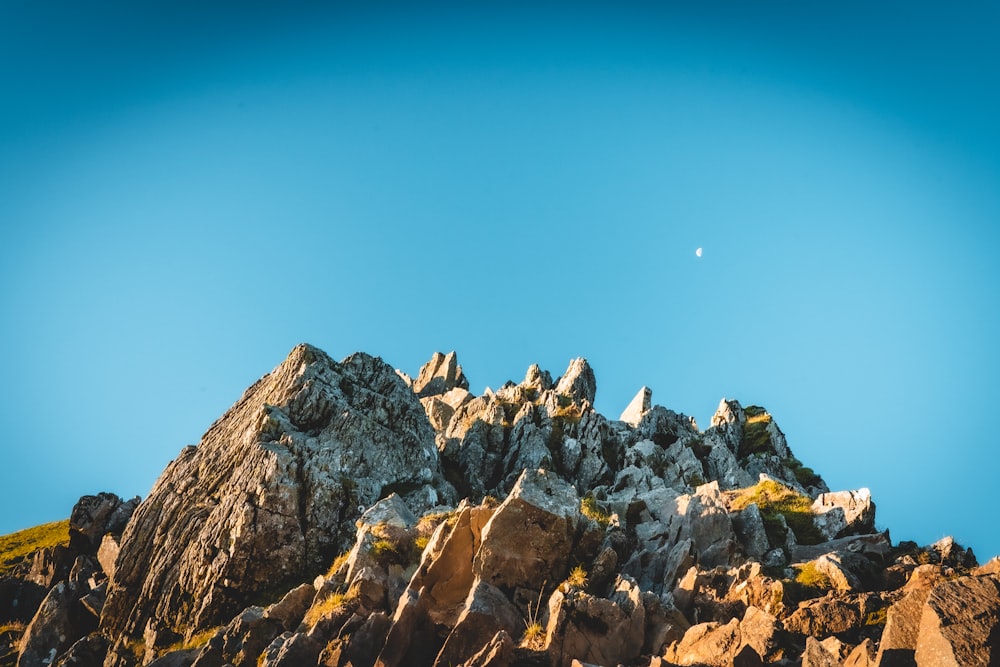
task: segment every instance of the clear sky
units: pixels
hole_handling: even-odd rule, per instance
[[[4,453],[0,476],[0,533],[67,516],[77,496],[104,490],[144,496],[163,467],[299,341],[312,342],[338,358],[363,349],[412,374],[436,350],[456,350],[475,391],[521,377],[533,361],[559,375],[573,356],[587,356],[598,377],[597,408],[615,418],[642,384],[652,386],[654,402],[693,415],[704,428],[722,396],[768,407],[799,457],[837,489],[870,486],[891,537],[928,543],[950,533],[984,559],[1000,551],[995,509],[1000,321],[1000,10],[994,2],[764,3],[504,3],[493,7],[366,3],[63,2],[15,0],[0,4],[0,351]]]

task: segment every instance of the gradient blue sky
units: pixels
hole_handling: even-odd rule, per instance
[[[615,418],[643,383],[654,388],[654,402],[695,416],[703,428],[723,395],[769,408],[798,456],[836,488],[870,487],[891,537],[927,543],[951,533],[984,559],[1000,552],[995,508],[1000,251],[1000,11],[996,3],[846,2],[827,3],[513,4],[491,7],[337,4],[147,2],[87,3],[18,0],[0,5],[0,351],[5,460],[0,471],[0,533],[67,516],[77,496],[104,490],[144,496],[164,466],[301,340],[339,357],[364,349],[413,374],[434,350],[457,350],[475,391],[521,377],[531,362],[560,374],[571,357],[586,356],[598,373],[597,409]]]

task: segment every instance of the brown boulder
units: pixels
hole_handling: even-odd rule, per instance
[[[725,625],[715,622],[701,623],[690,627],[681,641],[671,645],[664,656],[669,663],[682,666],[695,665],[713,667],[731,667],[742,646],[738,619],[733,618]]]
[[[915,652],[915,660],[918,667],[987,667],[1000,661],[1000,581],[992,576],[966,577],[940,583],[934,587],[923,606]]]
[[[862,622],[860,606],[856,601],[851,601],[829,595],[825,597],[803,602],[784,622],[785,629],[798,634],[816,637],[825,637],[846,633],[860,629]]]
[[[509,634],[501,630],[478,652],[468,660],[457,667],[511,667],[514,656],[514,644]]]
[[[916,664],[914,656],[924,604],[930,594],[930,590],[922,587],[911,591],[888,608],[886,624],[880,640],[876,663],[880,667],[912,667]]]
[[[545,650],[550,656],[553,666],[568,667],[575,660],[603,665],[615,665],[633,661],[642,649],[645,629],[645,612],[640,590],[633,580],[620,578],[609,599],[599,598],[576,589],[557,590],[550,599],[548,607],[549,617],[546,631]]]
[[[574,488],[556,474],[542,470],[526,470],[521,475],[514,487],[483,529],[482,542],[473,562],[473,572],[484,581],[505,590],[523,588],[529,591],[539,591],[545,584],[563,580],[567,575],[578,524],[581,519],[578,496]]]
[[[523,627],[523,617],[519,609],[503,595],[499,589],[487,583],[477,579],[465,602],[461,613],[454,627],[448,636],[437,657],[434,664],[441,667],[457,664],[467,659],[485,646],[501,632],[511,636]]]

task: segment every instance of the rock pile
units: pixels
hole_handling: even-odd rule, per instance
[[[26,623],[16,646],[17,666],[66,665],[217,667],[228,665],[359,667],[635,665],[784,665],[862,667],[901,665],[989,665],[1000,659],[1000,567],[993,561],[979,569],[974,555],[948,538],[933,545],[896,544],[875,528],[875,506],[867,489],[833,492],[795,457],[773,417],[764,409],[723,399],[708,429],[652,402],[652,392],[644,386],[616,421],[595,412],[596,376],[586,360],[574,359],[559,379],[533,365],[523,379],[474,396],[455,354],[435,354],[414,379],[360,352],[337,363],[317,348],[301,345],[212,425],[198,446],[182,449],[141,504],[108,494],[83,498],[72,511],[70,545],[38,552],[31,563],[0,582],[0,623]]]

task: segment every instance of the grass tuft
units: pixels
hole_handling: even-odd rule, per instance
[[[755,454],[771,454],[775,453],[770,434],[767,429],[772,420],[771,415],[764,411],[751,416],[749,410],[745,411],[748,417],[743,429],[743,436],[739,444],[738,457],[742,459]]]
[[[606,528],[611,522],[611,515],[599,506],[597,501],[592,495],[588,494],[581,499],[580,510],[582,514],[598,523],[602,528]]]
[[[306,613],[303,619],[303,623],[310,628],[314,627],[317,623],[325,617],[333,615],[346,604],[347,598],[344,593],[337,592],[331,595],[320,602],[311,606]]]
[[[348,560],[350,556],[350,550],[349,550],[342,553],[336,557],[328,570],[326,574],[326,578],[332,578]]]
[[[530,624],[526,623],[526,628],[520,642],[520,646],[526,648],[533,650],[541,650],[544,644],[545,634],[545,630],[539,622],[535,621]]]
[[[582,589],[588,584],[588,575],[585,569],[580,565],[576,565],[571,571],[566,581],[569,586]]]
[[[737,491],[731,502],[731,510],[741,510],[752,503],[756,503],[761,513],[771,546],[781,546],[785,538],[780,533],[780,522],[776,516],[780,514],[794,533],[799,544],[807,545],[825,542],[825,537],[815,525],[813,520],[812,501],[808,496],[798,493],[792,489],[772,480],[765,480],[754,486]]]
[[[795,579],[797,583],[806,588],[816,591],[823,591],[830,590],[832,587],[829,577],[818,568],[814,563],[810,562],[798,567]]]
[[[545,637],[546,633],[540,621],[540,613],[545,586],[547,582],[544,582],[540,588],[538,598],[533,607],[529,601],[528,606],[528,614],[524,621],[526,628],[520,642],[520,646],[532,650],[541,650],[544,646]]]
[[[887,618],[888,605],[868,612],[865,617],[864,622],[864,626],[886,626]]]

